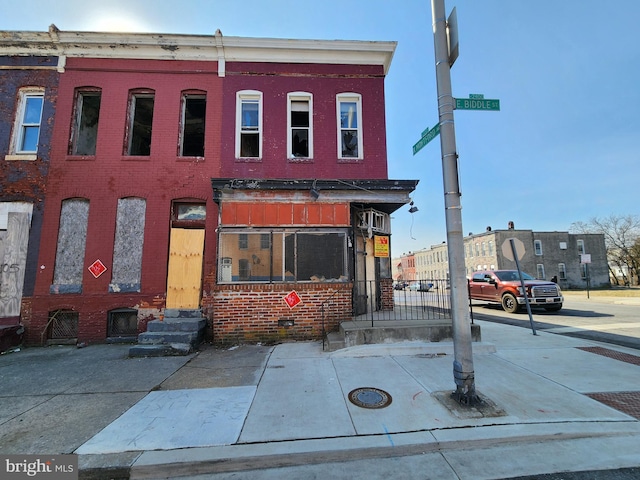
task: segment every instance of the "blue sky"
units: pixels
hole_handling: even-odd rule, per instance
[[[573,222],[612,215],[639,215],[637,191],[640,187],[640,67],[640,2],[633,0],[446,0],[447,14],[456,6],[460,41],[460,55],[452,69],[453,97],[465,98],[474,93],[501,100],[500,112],[455,111],[455,121],[464,233],[480,233],[488,226],[499,230],[514,220],[516,228],[544,231],[567,231]],[[422,131],[438,122],[430,0],[321,0],[220,0],[194,1],[138,0],[99,2],[84,0],[25,0],[4,3],[0,20],[0,30],[46,30],[52,22],[62,30],[123,30],[147,32],[213,34],[218,28],[227,36],[398,41],[398,45],[386,83],[389,178],[421,180],[413,197],[419,211],[411,215],[406,207],[393,214],[392,255],[423,249],[446,240],[446,235],[439,137],[414,156],[411,146],[419,140]]]

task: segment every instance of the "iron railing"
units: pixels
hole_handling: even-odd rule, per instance
[[[375,327],[375,321],[412,320],[451,320],[451,306],[449,285],[447,280],[433,279],[418,280],[399,282],[394,282],[391,291],[389,291],[390,285],[382,286],[378,281],[354,282],[354,303],[353,320],[370,320]]]

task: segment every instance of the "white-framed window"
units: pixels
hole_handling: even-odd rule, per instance
[[[204,157],[205,126],[206,108],[206,94],[200,93],[183,93],[182,98],[181,126],[180,131],[180,145],[179,156],[184,157]]]
[[[577,246],[578,252],[579,254],[583,254],[585,253],[584,240],[580,239],[578,239],[577,242]]]
[[[69,151],[69,155],[81,155],[94,156],[96,151],[99,115],[101,100],[101,89],[93,88],[95,89],[85,89],[76,91],[76,98],[72,129],[71,140]]]
[[[17,156],[29,156],[28,159],[34,159],[37,153],[44,102],[44,88],[21,88],[19,95],[13,134],[11,153]]]
[[[363,159],[362,105],[361,95],[354,93],[343,93],[336,96],[338,131],[338,158],[343,159]]]
[[[490,241],[488,242],[489,256],[493,256],[494,254],[493,241]]]
[[[545,280],[545,274],[544,265],[542,264],[537,264],[536,267],[537,279]]]
[[[534,252],[536,256],[541,256],[543,253],[541,240],[534,240]]]
[[[581,270],[581,277],[582,279],[586,279],[587,278],[587,274],[588,264],[583,264],[580,264]]]
[[[287,152],[288,158],[313,158],[313,101],[311,93],[301,92],[293,92],[288,94],[287,115]]]
[[[262,92],[250,90],[237,92],[236,101],[236,158],[262,158],[262,125],[263,97]]]
[[[563,280],[567,278],[566,273],[566,265],[563,263],[559,263],[558,265],[559,279],[563,279]]]

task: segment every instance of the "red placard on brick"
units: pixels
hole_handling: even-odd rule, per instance
[[[104,273],[107,269],[107,268],[99,259],[95,261],[88,267],[88,269],[92,274],[95,278],[97,278]]]
[[[291,310],[293,308],[302,302],[301,299],[295,290],[289,293],[285,296],[283,298]]]

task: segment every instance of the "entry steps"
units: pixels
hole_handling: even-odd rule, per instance
[[[153,320],[147,323],[147,331],[138,335],[138,344],[129,348],[129,357],[169,356],[174,355],[189,355],[203,341],[207,320],[203,317],[201,309],[165,309],[163,320]]]

